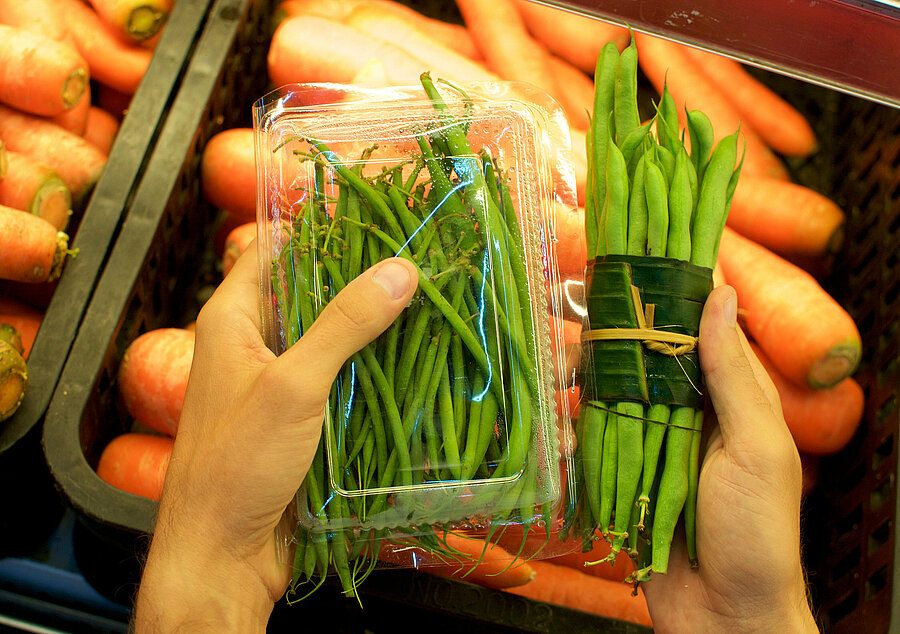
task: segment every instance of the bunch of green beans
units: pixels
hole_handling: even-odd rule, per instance
[[[358,160],[346,161],[317,138],[295,138],[299,160],[310,161],[316,182],[294,219],[290,239],[273,265],[272,287],[286,347],[294,344],[349,281],[384,259],[399,256],[415,263],[419,287],[411,303],[383,335],[347,360],[331,390],[322,438],[310,470],[298,494],[299,525],[294,562],[293,597],[320,586],[329,572],[336,572],[346,595],[351,595],[374,567],[383,541],[403,542],[453,560],[456,555],[440,536],[453,522],[477,520],[495,528],[510,520],[526,525],[549,518],[549,501],[544,497],[535,445],[547,425],[541,381],[536,369],[536,338],[523,239],[504,169],[486,152],[474,153],[467,139],[467,118],[453,115],[427,73],[420,79],[434,110],[433,122],[414,133],[420,152],[371,176],[362,170],[374,148],[367,149]],[[455,485],[480,481],[471,500],[464,504]]]
[[[740,170],[737,160],[738,131],[715,144],[710,120],[700,111],[686,112],[689,152],[680,133],[678,111],[670,94],[665,89],[650,121],[642,124],[637,101],[638,52],[634,40],[621,54],[612,43],[606,45],[597,61],[592,119],[587,139],[588,159],[585,224],[589,260],[603,261],[608,256],[636,256],[685,261],[710,270],[714,267],[719,241]],[[689,559],[696,566],[695,525],[702,409],[655,401],[646,393],[641,399],[616,402],[584,401],[576,427],[575,480],[583,484],[566,511],[567,527],[582,534],[586,552],[597,530],[611,542],[610,561],[623,549],[636,560],[634,581],[646,580],[652,572],[666,573],[674,531],[683,513]],[[634,345],[632,358],[594,358],[590,362],[596,365],[623,363],[643,379],[645,355],[655,355]],[[623,321],[634,320],[634,309],[629,297],[624,305]]]

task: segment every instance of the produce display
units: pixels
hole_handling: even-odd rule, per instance
[[[25,327],[20,334],[26,344],[22,352],[26,361],[37,325],[67,261],[78,253],[69,248],[70,233],[76,232],[92,191],[104,168],[124,110],[149,67],[157,37],[172,7],[171,0],[138,3],[96,0],[89,4],[78,0],[1,0],[0,5],[0,145],[0,307],[0,326]],[[21,404],[27,382],[0,383],[3,394],[17,394],[7,402]],[[0,408],[0,422],[12,416],[17,407]],[[0,376],[5,376],[9,362],[6,356],[0,364]]]
[[[556,205],[545,220],[552,224],[559,275],[545,291],[571,297],[574,312],[549,317],[552,342],[581,345],[583,311],[589,310],[588,262],[605,255],[676,258],[711,271],[703,285],[727,283],[737,290],[740,322],[781,395],[785,419],[804,461],[804,489],[814,486],[817,457],[838,453],[850,443],[862,418],[865,396],[853,376],[862,355],[859,331],[845,310],[825,291],[806,263],[823,261],[842,247],[844,210],[820,193],[791,181],[783,157],[808,157],[818,145],[808,122],[739,63],[644,34],[631,35],[628,30],[524,0],[457,1],[461,23],[441,22],[390,0],[286,0],[280,4],[268,54],[271,85],[323,82],[351,85],[411,86],[425,71],[458,85],[470,81],[525,81],[539,86],[559,102],[570,125],[572,180],[565,174],[548,174],[554,188],[573,186],[572,205]],[[587,499],[547,531],[538,515],[530,534],[510,532],[451,545],[459,557],[448,565],[435,559],[421,570],[506,589],[526,597],[649,625],[642,594],[627,583],[664,570],[665,552],[681,513],[689,514],[700,416],[696,404],[655,404],[638,411],[593,397],[585,374],[556,386],[556,412],[574,441],[559,448],[581,471]],[[202,164],[203,191],[224,216],[215,246],[224,275],[256,232],[256,179],[252,128],[240,128],[218,134],[205,148]],[[152,352],[137,340],[119,379],[137,425],[134,431],[150,438],[175,436],[186,371],[165,386],[152,366],[135,382],[135,363],[152,362]],[[399,180],[388,165],[385,175],[372,185],[385,188],[387,212],[370,233],[367,220],[343,221],[341,238],[366,228],[367,236],[349,258],[321,258],[320,284],[331,292],[389,250],[399,251],[410,236],[388,192],[410,174],[401,170]],[[408,355],[420,353],[428,367],[446,367],[422,393],[436,404],[437,422],[458,347],[475,354],[451,336],[447,349],[422,343]],[[300,225],[290,252],[301,259],[328,250],[338,234],[331,217],[321,216],[305,235]],[[317,168],[332,175],[346,169],[323,196],[349,201],[356,154],[337,153]],[[628,105],[604,119],[595,108],[596,97],[625,100],[608,81],[620,63],[629,63]],[[359,447],[344,446],[348,458],[369,455],[362,478],[391,473],[364,439]],[[640,447],[618,442],[637,431],[627,424],[635,418],[669,420],[669,426],[643,424]],[[301,327],[319,309],[284,295],[282,311],[289,315],[296,304]],[[188,330],[168,329],[166,346],[177,339],[183,365],[190,356]],[[461,317],[473,279],[459,273],[442,278],[464,290],[456,314]],[[356,366],[397,373],[404,348],[397,345],[397,363],[360,361]],[[320,553],[303,561],[303,574],[321,582]],[[630,101],[645,78],[658,100]],[[128,490],[153,497],[152,477],[147,484],[120,485]],[[588,593],[569,590],[596,581],[612,582]],[[147,451],[155,440],[109,450]],[[703,182],[716,184],[701,213]],[[603,455],[612,431],[616,430],[617,452]],[[429,446],[423,434],[421,455],[453,448]],[[422,214],[403,190],[401,207]],[[664,514],[654,496],[655,490],[676,492],[665,496]],[[639,312],[630,298],[615,310]],[[612,164],[615,181],[606,187],[606,166]],[[7,141],[7,163],[12,166],[14,147]],[[545,544],[549,557],[529,555]],[[608,199],[618,215],[603,214]],[[329,157],[329,146],[309,151]],[[644,532],[635,529],[645,508]],[[669,467],[687,465],[686,477]],[[325,562],[341,561],[332,549]],[[675,484],[662,486],[668,470]],[[465,371],[479,367],[473,355]],[[431,457],[451,464],[444,453]],[[315,192],[315,180],[301,185]],[[138,394],[148,384],[154,393]]]

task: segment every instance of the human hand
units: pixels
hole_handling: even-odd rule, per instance
[[[310,466],[319,441],[326,402],[334,379],[346,359],[384,331],[408,303],[418,284],[415,266],[400,258],[383,261],[362,274],[333,299],[298,343],[276,358],[261,339],[256,243],[248,248],[202,310],[197,321],[194,358],[174,448],[160,502],[158,518],[137,601],[135,624],[137,631],[263,631],[275,601],[285,593],[290,580],[290,567],[280,552],[275,530]]]
[[[697,515],[697,555],[701,565],[694,571],[689,565],[683,538],[674,540],[667,574],[654,576],[643,587],[656,632],[756,632],[773,631],[818,632],[809,607],[800,556],[801,461],[783,417],[777,391],[736,324],[736,296],[734,290],[725,286],[713,290],[706,303],[700,325],[699,355],[709,397],[719,423],[711,432],[700,474]]]

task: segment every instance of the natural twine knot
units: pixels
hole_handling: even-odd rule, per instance
[[[639,289],[632,284],[631,291],[639,328],[613,328],[588,330],[582,333],[581,338],[582,342],[602,340],[637,340],[650,350],[670,356],[678,356],[692,352],[697,347],[698,337],[683,334],[659,330],[653,327],[655,308],[654,304],[641,305]]]

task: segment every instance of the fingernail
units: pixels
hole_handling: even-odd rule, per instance
[[[373,275],[373,280],[380,286],[390,295],[392,299],[397,299],[406,294],[410,284],[410,276],[407,268],[400,264],[395,262],[388,262],[381,266]]]
[[[731,327],[736,327],[737,305],[737,299],[735,291],[731,291],[728,295],[724,302],[723,309],[723,317],[727,325]]]

